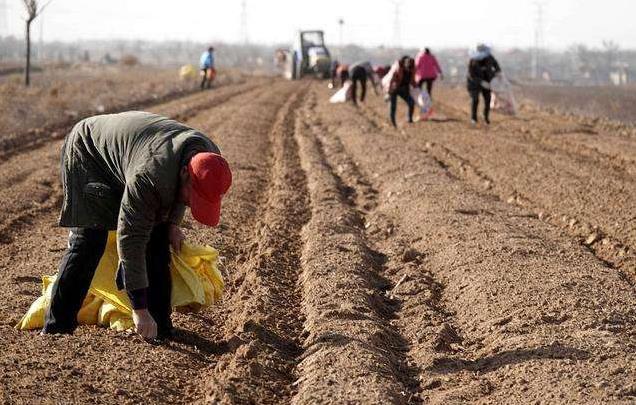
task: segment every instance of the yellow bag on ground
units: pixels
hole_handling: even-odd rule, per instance
[[[209,246],[200,246],[184,243],[179,255],[173,253],[171,258],[172,292],[171,296],[172,306],[181,312],[196,311],[220,301],[224,288],[223,278],[217,266],[218,252]],[[110,232],[105,252],[101,259],[93,279],[88,293],[78,314],[78,322],[85,325],[96,324],[120,331],[132,328],[132,306],[126,293],[117,289],[115,278],[119,260],[116,245],[116,232]],[[50,301],[52,287],[56,276],[43,276],[42,295],[33,303],[15,328],[25,330],[43,328],[45,313]]]
[[[179,75],[182,81],[183,80],[191,80],[195,79],[197,75],[197,71],[195,67],[191,64],[187,64],[180,67],[179,71]]]

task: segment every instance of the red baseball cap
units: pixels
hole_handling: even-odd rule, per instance
[[[221,200],[230,188],[232,181],[232,173],[226,160],[219,154],[206,152],[208,153],[199,153],[193,156],[188,165],[188,169],[190,176],[192,187],[190,197],[190,206],[193,217],[199,222],[212,227],[217,226],[220,220],[221,206]]]

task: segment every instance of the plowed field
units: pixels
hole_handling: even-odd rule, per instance
[[[209,135],[220,147],[234,170],[234,187],[224,201],[222,225],[214,230],[186,221],[188,239],[220,249],[228,290],[222,303],[199,314],[175,314],[176,338],[153,346],[139,338],[96,327],[80,327],[74,336],[44,336],[12,328],[40,292],[40,275],[54,273],[65,246],[67,232],[55,226],[61,195],[58,174],[60,139],[54,136],[23,146],[14,141],[0,153],[0,273],[0,400],[9,403],[399,403],[634,403],[636,399],[636,131],[620,125],[525,108],[516,119],[495,114],[491,128],[471,128],[467,122],[467,99],[461,91],[442,89],[436,94],[437,120],[392,128],[388,125],[387,106],[373,95],[362,107],[328,104],[329,92],[321,82],[288,82],[276,79],[249,79],[145,108],[181,120]]]

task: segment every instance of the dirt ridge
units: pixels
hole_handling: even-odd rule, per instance
[[[326,157],[320,139],[324,134],[320,125],[312,122],[314,98],[311,94],[297,122],[297,135],[303,167],[308,177],[312,211],[312,218],[303,230],[304,247],[302,258],[302,283],[304,288],[303,307],[305,314],[305,353],[298,367],[298,392],[292,403],[307,403],[338,401],[372,403],[405,403],[409,399],[414,384],[405,365],[404,353],[406,349],[404,340],[390,324],[396,306],[384,293],[391,285],[380,273],[385,256],[371,249],[364,235],[364,221],[359,212],[351,205],[347,195],[351,188],[344,184]]]
[[[279,112],[277,121],[271,131],[271,178],[269,182],[266,202],[243,270],[244,280],[235,295],[243,302],[235,302],[237,312],[228,319],[228,329],[236,334],[229,342],[232,352],[217,364],[207,383],[206,401],[276,403],[287,401],[292,395],[296,359],[302,351],[299,337],[301,332],[300,295],[297,284],[300,255],[300,241],[298,237],[302,226],[308,219],[304,174],[300,168],[293,133],[295,114],[305,92],[301,89],[292,95]],[[240,385],[233,383],[240,379]]]

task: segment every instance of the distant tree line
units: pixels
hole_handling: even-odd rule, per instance
[[[216,42],[206,43],[183,41],[143,41],[116,40],[110,41],[46,42],[42,44],[36,42],[32,43],[33,55],[36,66],[49,63],[116,63],[124,61],[169,67],[175,67],[190,63],[196,65],[201,53],[210,45],[215,46],[218,66],[270,72],[275,71],[274,53],[277,48],[287,48],[290,44],[268,45],[241,45]],[[595,85],[608,84],[618,77],[625,80],[636,79],[636,50],[622,50],[615,42],[605,42],[602,47],[594,48],[583,45],[574,45],[563,51],[542,50],[538,55],[539,78],[532,78],[532,67],[533,49],[494,49],[495,54],[509,77],[520,82],[533,82],[578,85]],[[341,47],[329,47],[333,57],[347,63],[362,60],[369,60],[375,64],[389,64],[404,54],[415,55],[419,49],[410,48],[398,49],[381,47],[369,48],[352,45]],[[462,81],[465,77],[468,57],[468,49],[433,49],[450,80]],[[0,66],[23,61],[25,54],[24,40],[13,37],[0,38]]]

